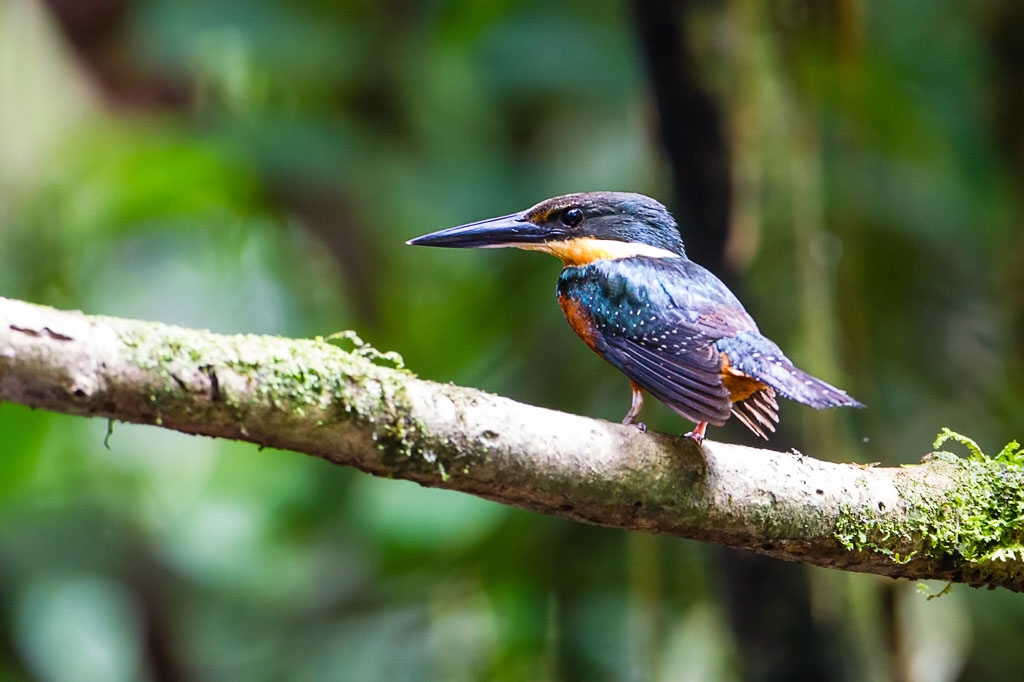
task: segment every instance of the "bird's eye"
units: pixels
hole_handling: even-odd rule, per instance
[[[559,218],[561,223],[567,227],[575,227],[583,220],[584,216],[582,209],[571,207],[562,212]]]

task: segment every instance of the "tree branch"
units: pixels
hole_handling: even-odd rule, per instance
[[[994,459],[934,453],[915,466],[888,468],[829,463],[804,456],[709,442],[702,448],[688,440],[525,405],[471,389],[425,381],[394,365],[395,360],[343,335],[336,340],[295,340],[262,336],[227,336],[155,323],[86,315],[0,298],[0,400],[65,413],[162,426],[188,433],[241,440],[305,453],[381,476],[409,479],[427,486],[463,491],[502,503],[600,525],[670,534],[749,550],[782,559],[894,577],[938,579],[1024,591],[1024,476],[1020,453],[1010,448]]]

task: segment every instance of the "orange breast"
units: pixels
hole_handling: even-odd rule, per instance
[[[567,320],[572,328],[591,349],[597,352],[597,342],[600,334],[589,311],[579,300],[559,295],[559,302]]]
[[[748,375],[733,367],[726,353],[721,353],[722,365],[721,375],[723,384],[729,392],[731,401],[737,403],[747,399],[759,391],[769,387],[766,384]]]

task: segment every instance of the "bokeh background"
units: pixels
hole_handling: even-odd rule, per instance
[[[1024,432],[1024,7],[1016,0],[811,1],[412,0],[1,0],[0,5],[0,295],[63,307],[233,332],[312,336],[351,328],[380,349],[398,351],[419,376],[482,388],[536,404],[617,421],[629,405],[628,383],[575,339],[552,298],[558,262],[536,254],[412,249],[403,240],[434,229],[517,210],[556,193],[598,189],[638,190],[661,198],[679,217],[691,256],[728,280],[762,325],[801,366],[846,388],[869,409],[821,414],[787,402],[775,445],[838,461],[916,463],[943,425],[972,436],[990,453]],[[91,421],[0,405],[0,680],[738,680],[944,681],[1020,679],[1024,597],[961,587],[930,601],[942,589],[791,565],[685,541],[588,527],[402,482],[378,480],[304,456],[125,425]],[[649,400],[645,421],[676,433],[691,427]],[[749,443],[741,428],[726,427],[712,437]]]

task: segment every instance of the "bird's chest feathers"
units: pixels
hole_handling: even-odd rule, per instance
[[[609,334],[616,336],[641,336],[648,331],[656,318],[658,306],[646,295],[644,289],[632,286],[627,278],[607,275],[605,263],[596,263],[582,267],[567,267],[560,278],[557,291],[560,304],[567,320],[577,334],[595,351],[604,346],[603,338]]]
[[[653,311],[671,309],[672,304],[655,278],[642,268],[631,269],[626,265],[627,261],[598,261],[587,265],[578,267],[569,266],[562,270],[558,283],[557,292],[560,299],[565,298],[575,299],[588,309],[598,322],[611,322],[613,318],[637,318],[649,316]]]
[[[559,302],[566,318],[570,325],[580,338],[592,349],[598,352],[603,344],[599,327],[588,307],[580,299],[559,295]]]

